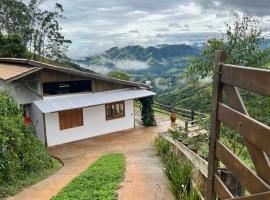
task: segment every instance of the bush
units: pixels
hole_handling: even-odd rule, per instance
[[[151,96],[152,97],[147,97],[139,99],[140,103],[141,101],[142,107],[141,114],[141,118],[143,122],[143,125],[147,127],[151,126],[155,126],[156,125],[156,121],[155,119],[153,107],[152,108],[153,102],[153,97]]]
[[[197,189],[192,184],[192,168],[189,162],[185,161],[179,160],[175,154],[175,153],[170,150],[170,143],[161,136],[159,136],[155,138],[155,142],[154,144],[157,152],[162,158],[162,160],[164,164],[165,170],[165,175],[167,176],[169,185],[175,199],[178,200],[200,200],[201,198]]]
[[[167,155],[168,154],[170,150],[170,146],[169,142],[165,140],[162,136],[159,136],[155,138],[154,145],[157,152],[159,156],[163,156],[162,157]]]
[[[19,180],[23,180],[31,174],[39,173],[47,169],[50,169],[55,166],[55,162],[48,153],[46,147],[38,140],[34,134],[33,127],[25,125],[23,119],[22,111],[21,110],[13,99],[5,92],[0,92],[0,185],[8,187],[14,185],[12,184],[18,185]],[[0,187],[0,197],[5,195],[10,194],[6,187]]]

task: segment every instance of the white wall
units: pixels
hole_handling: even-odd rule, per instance
[[[36,135],[43,144],[45,144],[44,131],[44,126],[43,115],[41,111],[34,105],[36,104],[31,104],[30,111],[30,115],[33,122],[35,126],[35,131]]]
[[[60,130],[59,126],[59,122],[58,113],[49,113],[45,114],[46,128],[47,140],[48,146],[51,146],[65,143],[83,139],[99,135],[110,133],[127,129],[134,128],[134,115],[133,100],[125,101],[125,117],[106,121],[105,110],[105,105],[98,106],[85,108],[83,109],[83,113],[84,125],[79,127],[72,128],[63,130]]]
[[[25,86],[18,82],[6,83],[2,82],[0,88],[9,92],[11,96],[13,96],[18,104],[31,104],[34,100],[41,99],[29,89],[25,87]]]

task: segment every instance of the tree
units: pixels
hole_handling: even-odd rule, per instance
[[[44,57],[51,59],[60,61],[67,60],[66,52],[71,41],[66,39],[61,33],[61,28],[59,24],[59,20],[64,18],[62,14],[64,10],[61,4],[56,3],[54,11],[42,10],[38,7],[46,0],[30,0],[29,4],[22,3],[24,1],[14,0],[0,0],[0,32],[5,35],[17,34],[20,35],[24,43],[32,54],[31,58],[38,60]]]
[[[127,73],[120,71],[112,71],[108,73],[108,76],[112,78],[115,78],[123,80],[130,80],[130,78]]]
[[[17,34],[4,35],[0,33],[0,57],[8,57],[21,58],[26,56],[26,52],[27,50],[26,46],[23,41],[23,39]]]
[[[248,66],[263,66],[269,59],[269,48],[263,49],[262,50],[261,46],[264,41],[264,37],[262,32],[262,28],[256,23],[255,19],[247,15],[244,15],[241,17],[234,16],[234,23],[231,25],[227,23],[227,28],[226,32],[220,38],[216,37],[212,38],[208,40],[204,44],[199,57],[191,57],[189,61],[189,65],[187,69],[188,75],[193,76],[200,78],[205,78],[212,75],[213,70],[213,66],[214,54],[215,50],[226,50],[226,63]]]
[[[190,58],[190,64],[188,67],[188,75],[197,77],[198,78],[205,78],[211,76],[213,72],[213,65],[215,50],[226,50],[226,63],[245,66],[261,67],[263,68],[268,61],[269,63],[269,47],[264,49],[261,47],[265,39],[263,35],[262,28],[256,23],[255,19],[247,15],[243,15],[242,17],[234,17],[233,25],[227,24],[227,31],[219,38],[215,37],[208,40],[205,43],[198,58],[194,57]],[[244,90],[239,89],[240,93],[251,117],[256,119],[269,125],[270,121],[268,116],[270,112],[269,108],[270,102],[269,97],[266,97]],[[236,154],[244,160],[248,160],[248,152],[244,145],[243,137],[226,126],[221,126],[221,140]],[[224,100],[226,103],[226,98]]]
[[[20,1],[14,0],[1,0],[0,3],[0,30],[2,34],[8,34],[6,35],[16,34],[20,35],[25,42],[26,44],[29,38],[30,28],[29,24],[31,19],[30,16],[27,11],[27,5]]]

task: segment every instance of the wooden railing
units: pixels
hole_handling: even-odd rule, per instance
[[[270,154],[270,127],[250,117],[242,100],[237,88],[241,88],[247,90],[266,96],[270,96],[270,71],[261,69],[237,66],[228,64],[224,64],[225,56],[225,52],[221,51],[217,51],[215,57],[215,64],[213,86],[211,123],[210,132],[210,142],[208,164],[208,175],[207,200],[216,200],[217,195],[219,199],[260,200],[270,200],[270,166],[268,157]],[[228,148],[219,140],[220,130],[221,123],[233,129],[243,137],[255,169],[255,172],[248,167]],[[239,181],[244,188],[251,194],[245,197],[234,197],[222,181],[218,173],[219,162],[223,163]],[[225,92],[228,105],[221,101]]]
[[[184,122],[184,130],[188,133],[194,132],[198,132],[206,128],[200,126],[203,119],[204,120],[208,120],[210,116],[208,114],[192,110],[171,106],[164,104],[156,102],[154,102],[153,107],[155,111],[155,112],[165,114],[169,116],[172,111],[176,113],[178,118]]]

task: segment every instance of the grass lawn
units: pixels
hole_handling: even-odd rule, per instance
[[[123,180],[125,168],[125,160],[123,154],[108,154],[110,155],[105,155],[100,158],[96,161],[87,169],[83,172],[77,177],[75,178],[54,197],[53,196],[52,200],[112,200],[117,199],[117,191],[122,180]]]
[[[34,184],[39,182],[44,179],[53,174],[57,171],[62,167],[62,165],[58,160],[54,159],[53,160],[53,167],[47,170],[43,170],[36,173],[29,174],[29,173],[24,175],[25,178],[21,179],[16,179],[16,181],[10,182],[4,182],[0,183],[0,199],[4,199],[4,197],[9,196],[7,195],[12,196],[18,193],[24,189]]]

